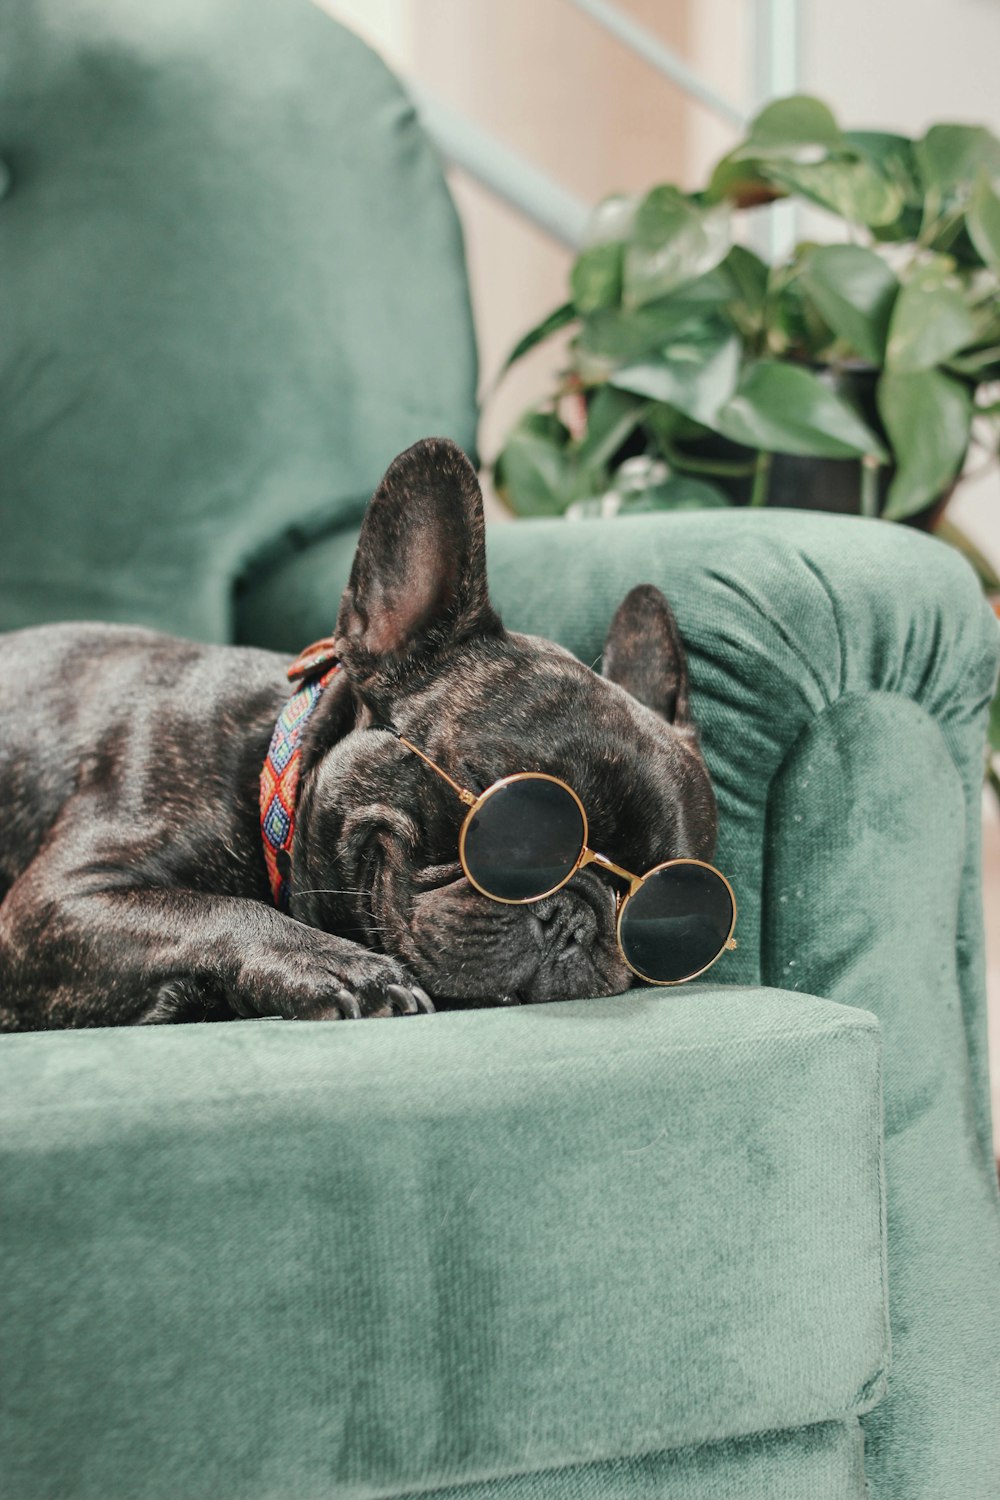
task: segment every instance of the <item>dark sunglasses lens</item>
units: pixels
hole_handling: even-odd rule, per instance
[[[628,900],[620,923],[620,942],[627,961],[641,976],[658,983],[676,982],[692,977],[718,958],[731,932],[734,916],[733,898],[725,882],[716,872],[697,863],[677,862],[647,877],[642,886]]]
[[[513,902],[533,900],[550,892],[570,875],[580,856],[585,840],[584,820],[575,799],[563,786],[541,777],[530,776],[512,782],[491,793],[471,817],[466,828],[463,852],[468,875],[483,892],[499,899]]]

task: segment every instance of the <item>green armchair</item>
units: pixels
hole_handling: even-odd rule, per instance
[[[933,540],[884,525],[789,511],[498,526],[489,540],[494,594],[510,626],[554,637],[592,662],[614,607],[634,582],[654,580],[672,600],[688,645],[697,714],[720,800],[719,856],[740,898],[739,947],[711,983],[561,1004],[341,1025],[258,1023],[16,1035],[0,1040],[0,1492],[11,1500],[405,1500],[629,1500],[991,1500],[1000,1477],[1000,1223],[989,1127],[978,837],[984,718],[1000,655],[996,628],[963,561]],[[394,451],[431,430],[474,441],[474,361],[460,238],[438,167],[398,86],[358,41],[299,0],[16,1],[0,98],[0,152],[11,172],[0,214],[0,252],[21,293],[0,364],[0,627],[89,615],[293,650],[328,630],[349,565],[360,506]]]

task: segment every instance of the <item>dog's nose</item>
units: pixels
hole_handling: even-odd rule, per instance
[[[539,930],[542,947],[560,961],[564,961],[577,950],[589,951],[598,937],[598,919],[589,902],[576,895],[560,892],[555,896],[538,903],[532,908]]]

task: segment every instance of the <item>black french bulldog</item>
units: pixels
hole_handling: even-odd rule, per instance
[[[505,631],[488,597],[481,495],[474,471],[455,444],[432,438],[396,458],[370,503],[333,638],[342,669],[326,689],[304,734],[288,916],[271,902],[258,817],[258,779],[277,716],[291,693],[282,656],[255,649],[204,646],[135,628],[54,624],[0,638],[0,1030],[263,1017],[326,1019],[430,1011],[436,1004],[529,1002],[617,993],[633,980],[616,946],[614,884],[592,867],[580,871],[562,891],[530,906],[497,904],[469,885],[456,858],[463,807],[443,780],[376,725],[389,721],[463,785],[480,789],[513,771],[540,770],[567,780],[588,810],[592,845],[637,872],[676,855],[710,859],[715,837],[715,802],[690,715],[683,649],[672,612],[653,586],[633,588],[613,618],[601,678],[554,643]]]

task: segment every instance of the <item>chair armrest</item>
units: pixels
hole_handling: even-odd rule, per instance
[[[878,1025],[864,1012],[777,991],[698,986],[683,994],[635,991],[619,998],[344,1025],[261,1023],[10,1036],[0,1046],[5,1264],[0,1286],[5,1465],[10,1493],[174,1496],[320,1494],[370,1496],[847,1418],[875,1402],[883,1387],[887,1357]]]
[[[894,1355],[891,1394],[865,1421],[866,1474],[874,1492],[988,1494],[1000,1469],[998,1346],[1000,1339],[1000,1232],[990,1116],[979,837],[986,714],[996,679],[1000,634],[970,568],[953,550],[926,536],[884,523],[806,513],[743,511],[560,527],[551,523],[493,533],[493,584],[510,624],[554,633],[589,662],[598,654],[609,615],[626,587],[645,578],[661,585],[674,604],[689,652],[694,706],[720,803],[719,865],[731,876],[740,904],[740,950],[727,964],[727,977],[760,981],[867,1007],[879,1017],[886,1055],[886,1166],[891,1207],[889,1254]]]
[[[662,587],[675,608],[688,651],[694,708],[719,801],[720,833],[716,861],[733,882],[740,907],[739,950],[725,959],[726,979],[775,985],[869,1008],[879,1017],[886,1054],[886,1158],[894,1227],[890,1242],[895,1366],[891,1394],[866,1420],[866,1469],[872,1488],[900,1494],[990,1493],[1000,1464],[996,1349],[1000,1344],[997,1195],[989,1107],[979,836],[985,715],[996,677],[1000,634],[970,569],[952,549],[904,527],[815,513],[746,510],[586,522],[540,521],[493,527],[489,540],[492,589],[509,627],[555,637],[588,663],[599,661],[610,616],[629,587],[648,580]],[[303,587],[295,608],[333,581],[315,557],[301,556],[286,578],[272,580],[271,610]],[[318,634],[301,620],[292,647]]]
[[[954,549],[905,527],[810,512],[710,512],[569,524],[553,520],[494,527],[490,537],[491,582],[508,627],[555,637],[588,663],[599,659],[611,614],[631,585],[649,580],[663,589],[677,613],[690,661],[693,706],[720,803],[719,863],[736,884],[741,916],[740,952],[728,963],[727,978],[797,988],[881,1011],[900,965],[903,934],[926,976],[951,963],[957,936],[961,1027],[951,1029],[963,1055],[983,1163],[992,1163],[978,833],[986,720],[1000,661],[1000,631],[969,566]],[[842,920],[861,904],[879,912],[884,966],[859,987],[854,923]],[[905,871],[879,881],[886,854],[904,867],[929,874],[920,902]],[[823,874],[825,923],[817,923],[816,880]],[[831,836],[845,846],[846,862],[827,859]],[[873,826],[895,836],[858,842],[858,832]],[[946,865],[954,890],[931,873]],[[897,847],[904,828],[909,839],[905,856]]]

